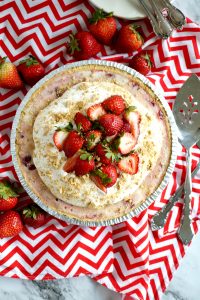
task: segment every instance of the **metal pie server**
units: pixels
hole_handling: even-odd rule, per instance
[[[188,244],[191,240],[193,236],[193,234],[190,223],[190,205],[192,188],[191,187],[191,158],[190,149],[200,138],[200,82],[197,76],[193,73],[188,79],[180,90],[175,101],[173,109],[174,115],[179,132],[179,140],[186,150],[186,159],[187,171],[186,178],[184,186],[184,203],[183,214],[182,218],[181,225],[178,232],[179,237],[184,244]],[[180,187],[178,193],[171,198],[166,206],[153,217],[151,225],[152,229],[156,230],[163,227],[165,223],[166,218],[169,211],[177,200],[178,196],[181,196],[182,191]]]

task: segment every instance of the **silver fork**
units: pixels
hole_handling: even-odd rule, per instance
[[[169,0],[162,0],[162,1],[167,9],[168,11],[168,17],[170,21],[174,27],[181,30],[186,22],[186,20],[185,16],[182,11],[178,9],[178,8],[171,4]]]
[[[163,39],[167,39],[170,35],[171,36],[173,29],[172,27],[166,19],[162,14],[156,5],[154,1],[155,0],[149,0],[152,6],[153,12],[155,13],[153,13],[149,10],[149,6],[146,4],[145,0],[139,0],[139,1],[143,7],[150,21],[153,28],[153,30],[157,36]]]

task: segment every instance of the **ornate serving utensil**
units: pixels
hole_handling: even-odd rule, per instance
[[[191,240],[193,236],[193,233],[191,228],[190,213],[190,205],[192,188],[191,185],[191,148],[200,138],[200,100],[199,98],[200,82],[197,76],[193,73],[184,84],[177,95],[176,100],[174,104],[173,111],[177,126],[179,130],[179,140],[181,144],[185,147],[186,151],[186,164],[187,168],[186,179],[184,185],[184,203],[183,214],[180,227],[178,231],[179,237],[184,244],[188,244]],[[152,229],[156,230],[163,227],[165,223],[168,214],[170,210],[181,195],[182,187],[180,187],[176,194],[171,198],[166,206],[162,210],[155,214],[152,220]]]

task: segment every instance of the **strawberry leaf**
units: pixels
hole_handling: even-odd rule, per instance
[[[85,151],[80,155],[80,159],[83,160],[88,160],[89,161],[93,159],[93,158],[92,154],[89,153]]]
[[[153,65],[150,59],[150,57],[146,51],[146,54],[141,55],[141,57],[143,57],[146,61],[148,65],[148,66],[150,69]]]
[[[110,17],[114,16],[113,15],[113,12],[105,13],[107,12],[103,11],[103,9],[97,9],[93,14],[91,18],[89,19],[89,23],[92,24],[96,24],[99,20],[104,19]]]
[[[71,34],[69,35],[70,41],[68,46],[70,54],[73,55],[75,51],[81,51],[81,49],[80,49],[78,41],[73,34]]]
[[[0,59],[0,65],[5,63],[5,62],[7,58],[8,57],[3,57],[1,58]]]
[[[105,142],[104,141],[103,147],[106,153],[105,155],[107,158],[112,160],[112,162],[118,162],[121,157],[122,156],[118,153],[113,152]]]
[[[130,106],[126,108],[125,113],[128,113],[136,110],[136,107],[134,106]]]
[[[23,208],[22,214],[26,217],[24,218],[30,218],[37,219],[38,214],[40,213],[40,209],[37,208],[39,207],[32,205],[28,207],[27,206],[24,210]]]
[[[92,172],[92,176],[93,175],[100,177],[103,184],[107,184],[111,182],[112,182],[112,178],[110,178],[107,174],[103,173],[100,169],[96,169],[96,170]]]
[[[70,121],[67,126],[63,127],[58,127],[57,126],[56,131],[60,131],[69,132],[73,130],[73,125]]]
[[[27,63],[26,64],[27,67],[32,65],[36,65],[40,63],[38,61],[34,56],[30,55],[28,56],[30,57],[21,61],[20,62],[19,64]]]
[[[7,182],[0,182],[0,198],[2,198],[6,200],[9,198],[14,197],[18,197],[18,194],[12,189],[10,184]]]
[[[77,126],[77,130],[80,134],[82,128],[82,124],[80,123],[79,122]]]

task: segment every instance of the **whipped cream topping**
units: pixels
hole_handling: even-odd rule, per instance
[[[56,197],[67,203],[77,206],[84,207],[90,206],[97,208],[118,202],[130,197],[138,187],[144,184],[146,176],[151,172],[161,154],[161,150],[166,137],[166,130],[164,122],[159,116],[159,106],[151,104],[150,97],[143,89],[138,86],[133,87],[131,92],[116,84],[108,82],[83,82],[73,86],[60,97],[52,102],[38,114],[34,124],[33,133],[33,137],[35,146],[33,158],[34,163],[42,180],[52,193]],[[126,100],[127,104],[135,106],[141,115],[140,134],[135,150],[139,156],[139,172],[133,176],[122,172],[116,184],[107,190],[107,194],[105,194],[90,180],[89,175],[78,177],[73,173],[67,173],[63,171],[63,167],[67,159],[63,151],[59,152],[54,144],[53,137],[56,127],[63,127],[73,120],[75,114],[79,111],[85,113],[88,107],[101,102],[113,95],[120,95]]]

